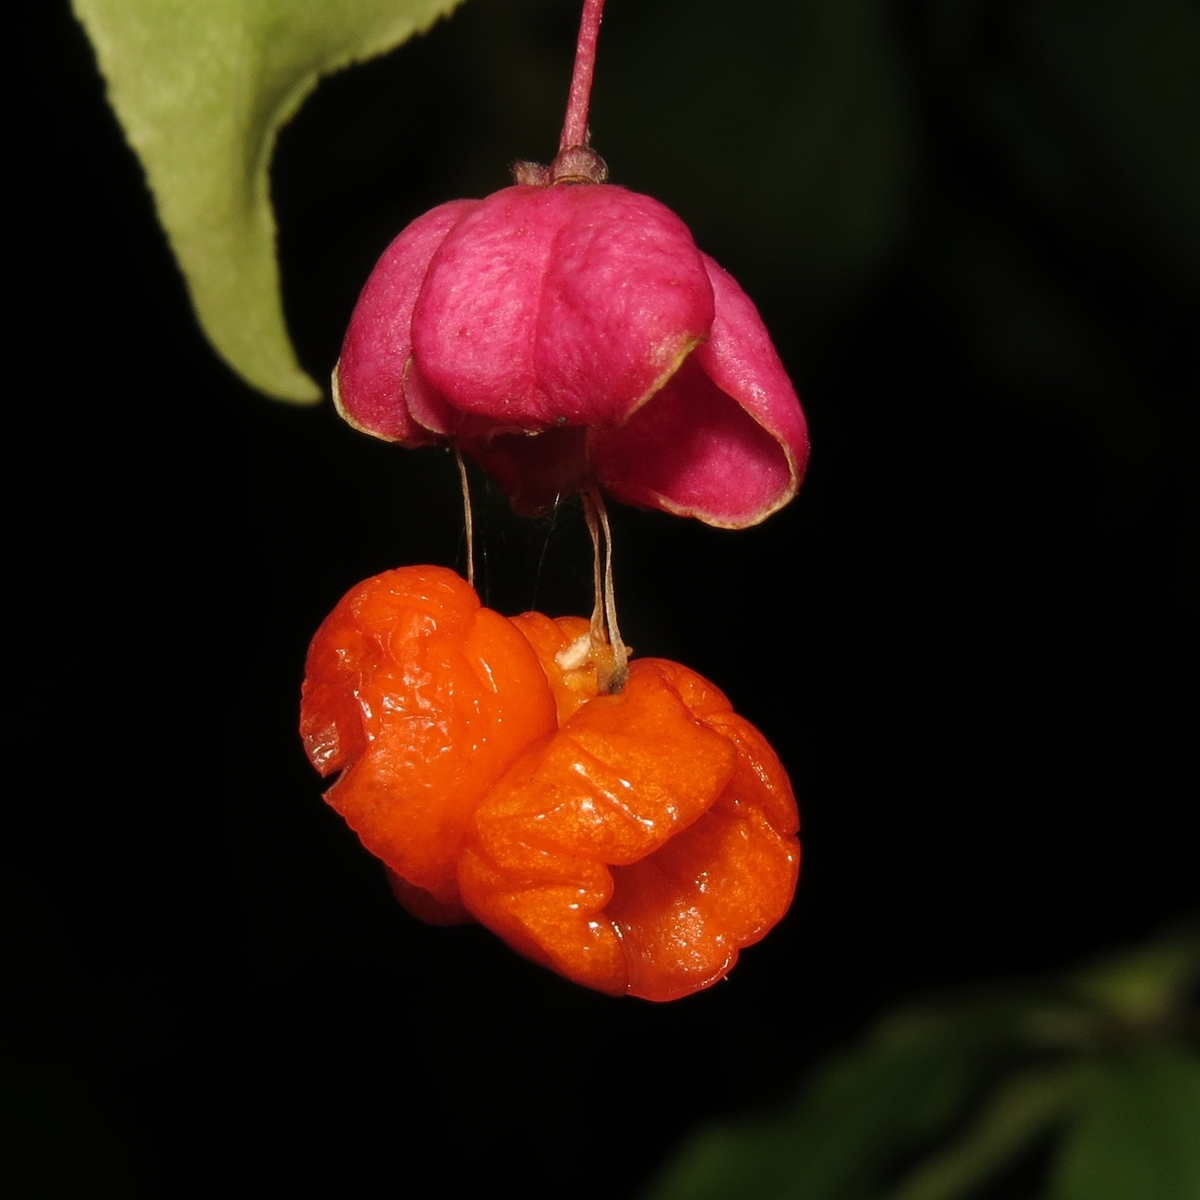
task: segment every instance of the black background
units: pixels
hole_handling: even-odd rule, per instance
[[[343,592],[360,578],[401,562],[462,563],[461,517],[452,460],[377,444],[341,425],[329,406],[296,409],[255,395],[216,358],[199,333],[136,162],[106,104],[90,48],[62,2],[45,5],[19,39],[20,102],[10,109],[9,328],[7,426],[10,700],[5,892],[19,1158],[48,1195],[427,1195],[509,1187],[528,1197],[629,1196],[700,1119],[759,1110],[792,1091],[804,1070],[890,1005],[939,986],[1056,969],[1185,915],[1197,903],[1195,721],[1197,597],[1195,223],[1172,221],[1196,180],[1185,163],[1149,180],[1113,150],[1103,120],[1028,33],[1030,6],[908,4],[882,9],[882,58],[847,60],[862,118],[843,130],[803,86],[810,6],[705,4],[613,2],[602,37],[592,127],[617,181],[667,201],[758,302],[805,402],[815,448],[809,477],[791,509],[739,535],[630,509],[614,513],[624,633],[639,651],[683,660],[718,683],[779,749],[802,801],[806,859],[794,912],[719,987],[667,1007],[592,995],[518,958],[479,928],[426,929],[393,904],[380,869],[326,806],[294,730],[306,639]],[[326,380],[358,288],[388,239],[433,203],[504,187],[507,161],[553,154],[578,12],[553,0],[477,0],[394,56],[330,80],[283,134],[273,173],[287,309],[302,362]],[[589,554],[578,510],[526,526],[481,486],[484,597],[501,610],[587,611]],[[1126,118],[1179,156],[1170,78]],[[823,118],[836,153],[799,163]]]

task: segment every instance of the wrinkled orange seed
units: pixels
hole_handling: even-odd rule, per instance
[[[477,919],[521,953],[588,987],[655,1000],[675,999],[709,986],[729,973],[741,948],[758,940],[785,914],[793,896],[799,867],[798,814],[787,776],[770,746],[713,685],[682,665],[658,659],[634,660],[620,694],[599,695],[595,663],[570,650],[588,630],[587,620],[528,613],[509,620],[482,606],[473,590],[451,570],[412,566],[376,575],[351,591],[324,622],[309,649],[300,726],[310,759],[322,774],[341,773],[325,797],[387,867],[397,899],[415,915],[434,924]]]

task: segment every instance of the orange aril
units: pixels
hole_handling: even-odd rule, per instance
[[[469,585],[448,571],[425,566],[388,572],[352,590],[323,624],[310,649],[301,723],[310,757],[321,772],[343,771],[326,797],[389,868],[398,897],[417,916],[437,922],[474,917],[526,956],[596,990],[666,1001],[705,988],[728,974],[741,948],[761,938],[783,915],[793,896],[799,864],[798,815],[786,773],[760,732],[735,714],[724,695],[695,672],[666,660],[635,660],[620,694],[601,695],[605,648],[588,648],[589,622],[530,613],[508,620],[482,607]]]
[[[452,571],[435,567],[408,567],[380,574],[357,586],[338,604],[316,633],[308,654],[300,726],[310,758],[321,773],[342,772],[325,796],[370,850],[403,880],[452,908],[458,904],[457,865],[471,817],[492,784],[531,742],[556,728],[554,703],[541,667],[527,640],[501,615],[482,607],[473,589]]]

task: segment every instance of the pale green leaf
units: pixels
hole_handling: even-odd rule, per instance
[[[279,398],[308,402],[319,399],[320,389],[300,368],[288,337],[282,309],[268,173],[277,133],[324,74],[391,49],[451,10],[459,0],[148,0],[73,0],[75,13],[88,31],[108,86],[109,97],[129,141],[138,154],[203,329],[219,353],[252,385]]]

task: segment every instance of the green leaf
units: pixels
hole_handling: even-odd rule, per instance
[[[898,1156],[929,1144],[946,1130],[975,1097],[980,1086],[1013,1049],[1025,1043],[1030,1013],[1043,1004],[1040,996],[1035,1005],[1006,997],[969,1005],[963,1010],[916,1010],[888,1020],[862,1047],[847,1053],[819,1071],[797,1105],[781,1115],[754,1125],[714,1126],[693,1138],[648,1194],[646,1200],[851,1200],[875,1195]],[[1049,1111],[1052,1106],[1044,1095],[1031,1107]]]
[[[454,7],[459,0],[319,0],[73,0],[75,12],[91,38],[114,106],[129,142],[138,154],[203,329],[220,355],[253,386],[282,399],[312,403],[321,391],[300,367],[288,338],[282,308],[268,173],[277,133],[324,74],[392,49]]]
[[[993,1095],[982,1113],[950,1148],[924,1162],[888,1200],[957,1200],[990,1180],[1040,1136],[1067,1113],[1078,1092],[1076,1073],[1071,1067],[1027,1070],[1007,1080]]]
[[[1192,919],[1149,944],[1108,956],[1076,974],[1071,983],[1075,992],[1120,1019],[1135,1025],[1147,1026],[1162,1021],[1185,1007],[1200,978],[1200,921]]]
[[[817,1071],[797,1102],[784,1111],[752,1122],[715,1124],[699,1132],[668,1165],[643,1200],[891,1200],[966,1200],[1001,1175],[1042,1138],[1072,1122],[1055,1200],[1200,1200],[1200,1068],[1194,1053],[1161,1048],[1164,1033],[1187,1025],[1189,997],[1200,972],[1200,930],[1191,919],[1146,945],[1130,948],[1063,975],[956,996],[907,1010],[884,1021],[864,1042]],[[1122,1188],[1097,1190],[1096,1179],[1111,1174]],[[1116,1042],[1130,1048],[1121,1057],[1106,1049]]]
[[[1118,1055],[1094,1065],[1085,1081],[1083,1110],[1064,1147],[1049,1196],[1057,1200],[1200,1200],[1200,1057],[1188,1049],[1160,1047]]]

